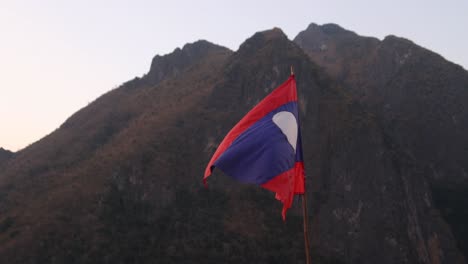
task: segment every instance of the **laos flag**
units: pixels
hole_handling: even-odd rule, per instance
[[[276,193],[276,198],[283,203],[282,216],[285,220],[286,211],[291,207],[294,195],[303,194],[305,181],[298,111],[298,104],[295,77],[291,75],[289,79],[277,88],[259,103],[238,122],[225,137],[214,154],[207,166],[203,180],[205,184],[215,167],[221,170],[229,176],[242,182],[255,184]]]

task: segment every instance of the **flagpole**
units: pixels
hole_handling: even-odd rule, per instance
[[[303,222],[304,240],[305,248],[306,260],[306,264],[310,264],[310,254],[309,250],[310,246],[309,247],[308,223],[308,219],[307,202],[306,189],[306,185],[304,181],[304,192],[302,195],[303,218]],[[290,68],[291,76],[294,75],[294,70],[292,64]]]
[[[305,245],[306,260],[306,264],[310,264],[309,240],[308,231],[308,221],[307,202],[306,191],[304,188],[304,193],[302,196],[303,216],[304,237]]]

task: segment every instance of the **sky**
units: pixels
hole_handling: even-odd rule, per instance
[[[201,0],[194,1],[124,0],[0,0],[0,146],[16,152],[55,130],[71,115],[91,102],[104,93],[137,76],[141,76],[149,70],[151,59],[157,54],[167,54],[187,43],[202,39],[236,50],[242,42],[258,31],[280,27],[291,40],[312,22],[319,24],[336,23],[363,36],[373,36],[381,39],[390,34],[406,38],[441,55],[447,59],[468,69],[468,15],[468,0],[399,0],[387,1],[365,0],[321,0],[296,1],[256,0],[217,1]]]

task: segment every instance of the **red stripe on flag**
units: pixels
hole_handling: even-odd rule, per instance
[[[269,181],[261,185],[261,187],[276,193],[276,199],[283,203],[282,215],[284,221],[286,217],[286,211],[291,207],[293,200],[294,195],[299,194],[304,194],[305,183],[304,170],[304,166],[303,162],[296,162],[294,168],[291,169],[275,177]]]

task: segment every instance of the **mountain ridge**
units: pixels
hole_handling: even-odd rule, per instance
[[[213,44],[197,42],[201,49],[191,50],[190,45],[161,57],[156,56],[147,75],[130,81],[100,97],[85,108],[72,115],[60,128],[45,138],[18,153],[0,175],[0,211],[7,212],[0,219],[0,256],[11,263],[94,263],[98,261],[128,263],[220,263],[296,263],[304,261],[300,210],[296,203],[288,214],[288,222],[282,223],[280,215],[281,206],[271,194],[255,187],[235,183],[218,171],[210,178],[208,190],[203,188],[201,182],[203,169],[220,140],[247,111],[289,76],[290,65],[294,65],[300,102],[300,111],[311,212],[312,254],[314,263],[465,263],[451,232],[433,204],[428,178],[419,171],[413,153],[404,149],[395,135],[370,106],[345,85],[345,77],[335,77],[344,67],[333,73],[306,54],[307,50],[287,38],[278,28],[255,33],[234,52]],[[341,31],[335,26],[328,26],[328,32]],[[371,45],[375,40],[369,39],[362,42]],[[343,63],[354,58],[344,56]]]

